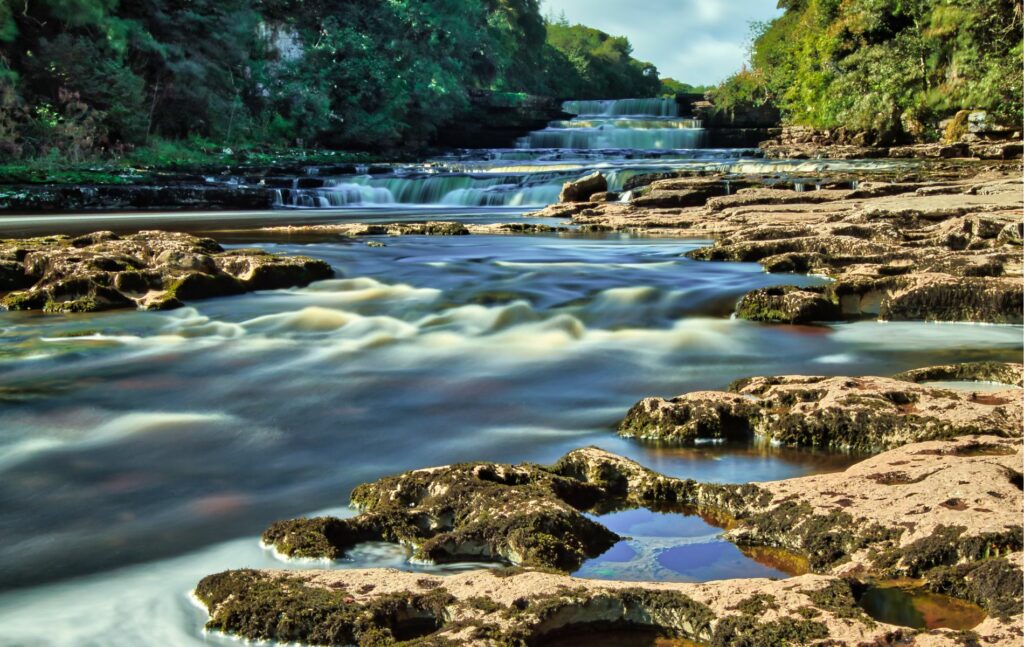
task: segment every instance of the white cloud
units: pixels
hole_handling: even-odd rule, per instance
[[[570,22],[585,24],[613,34],[627,36],[633,45],[635,57],[655,63],[661,74],[694,84],[715,83],[740,69],[746,60],[750,21],[767,20],[781,14],[774,0],[544,0],[544,12],[558,16],[563,12]]]

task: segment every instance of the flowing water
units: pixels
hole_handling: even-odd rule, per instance
[[[737,298],[752,288],[778,284],[820,285],[822,278],[766,274],[756,264],[695,262],[682,255],[705,242],[580,235],[386,238],[382,248],[330,237],[297,241],[235,234],[221,240],[326,259],[339,277],[308,286],[198,302],[168,313],[124,312],[84,315],[0,314],[0,566],[0,645],[185,645],[228,641],[201,633],[205,615],[187,597],[199,577],[228,568],[309,566],[281,562],[258,545],[258,535],[271,521],[343,506],[353,485],[407,469],[470,460],[551,462],[573,448],[594,444],[671,475],[723,483],[776,479],[843,468],[859,457],[750,443],[659,446],[616,437],[613,426],[642,396],[721,388],[743,375],[780,373],[885,374],[927,364],[1020,357],[1021,327],[867,322],[826,326],[764,326],[730,318]],[[695,580],[787,574],[765,556],[741,554],[699,518],[634,511],[601,518],[631,539],[583,567],[580,576]],[[369,543],[328,568],[388,566],[444,571],[473,565],[412,566],[401,547]],[[166,214],[122,215],[117,227],[209,228],[216,215]],[[98,223],[95,218],[55,216],[0,221],[9,231],[62,231]],[[360,207],[317,212],[317,219],[411,218],[411,209]],[[508,220],[518,218],[509,208],[465,210],[435,205],[430,217]],[[454,166],[509,164],[490,152],[449,158],[450,174],[467,173]],[[292,222],[306,212],[284,211],[237,216],[241,220]],[[595,158],[582,156],[571,163],[590,169]],[[418,170],[436,172],[440,162],[428,162]]]

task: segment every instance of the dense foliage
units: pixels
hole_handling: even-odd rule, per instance
[[[985,109],[1011,124],[1022,121],[1022,8],[1020,0],[780,0],[783,16],[757,27],[751,54],[751,69],[735,75],[714,91],[716,103],[727,110],[738,105],[775,102],[789,123],[825,128],[843,127],[893,136],[908,135],[925,138],[938,136],[937,123],[962,109]]]
[[[546,22],[540,15],[539,0],[129,0],[0,0],[0,155],[7,157],[57,156],[73,160],[100,152],[115,153],[153,141],[191,139],[227,145],[242,144],[341,146],[378,149],[423,142],[468,109],[471,95],[480,91],[522,92],[561,97],[599,97],[654,96],[661,91],[655,67],[632,59],[629,42],[583,26]]]
[[[705,94],[715,86],[699,85],[694,85],[679,81],[671,77],[665,77],[661,79],[661,94],[664,96],[672,96],[682,94]]]

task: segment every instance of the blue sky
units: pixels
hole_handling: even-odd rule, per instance
[[[671,76],[681,81],[695,84],[716,83],[739,69],[746,60],[750,22],[770,19],[782,13],[776,8],[777,0],[543,0],[543,13],[564,14],[570,22],[586,24],[612,34],[627,36],[633,45],[635,57],[655,63],[662,76]]]

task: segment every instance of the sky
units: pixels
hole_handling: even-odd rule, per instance
[[[635,57],[656,64],[661,75],[696,85],[717,83],[740,69],[747,58],[750,22],[767,20],[782,13],[776,8],[777,0],[543,0],[543,13],[558,16],[563,12],[570,23],[581,23],[615,35],[627,36],[633,45]]]

